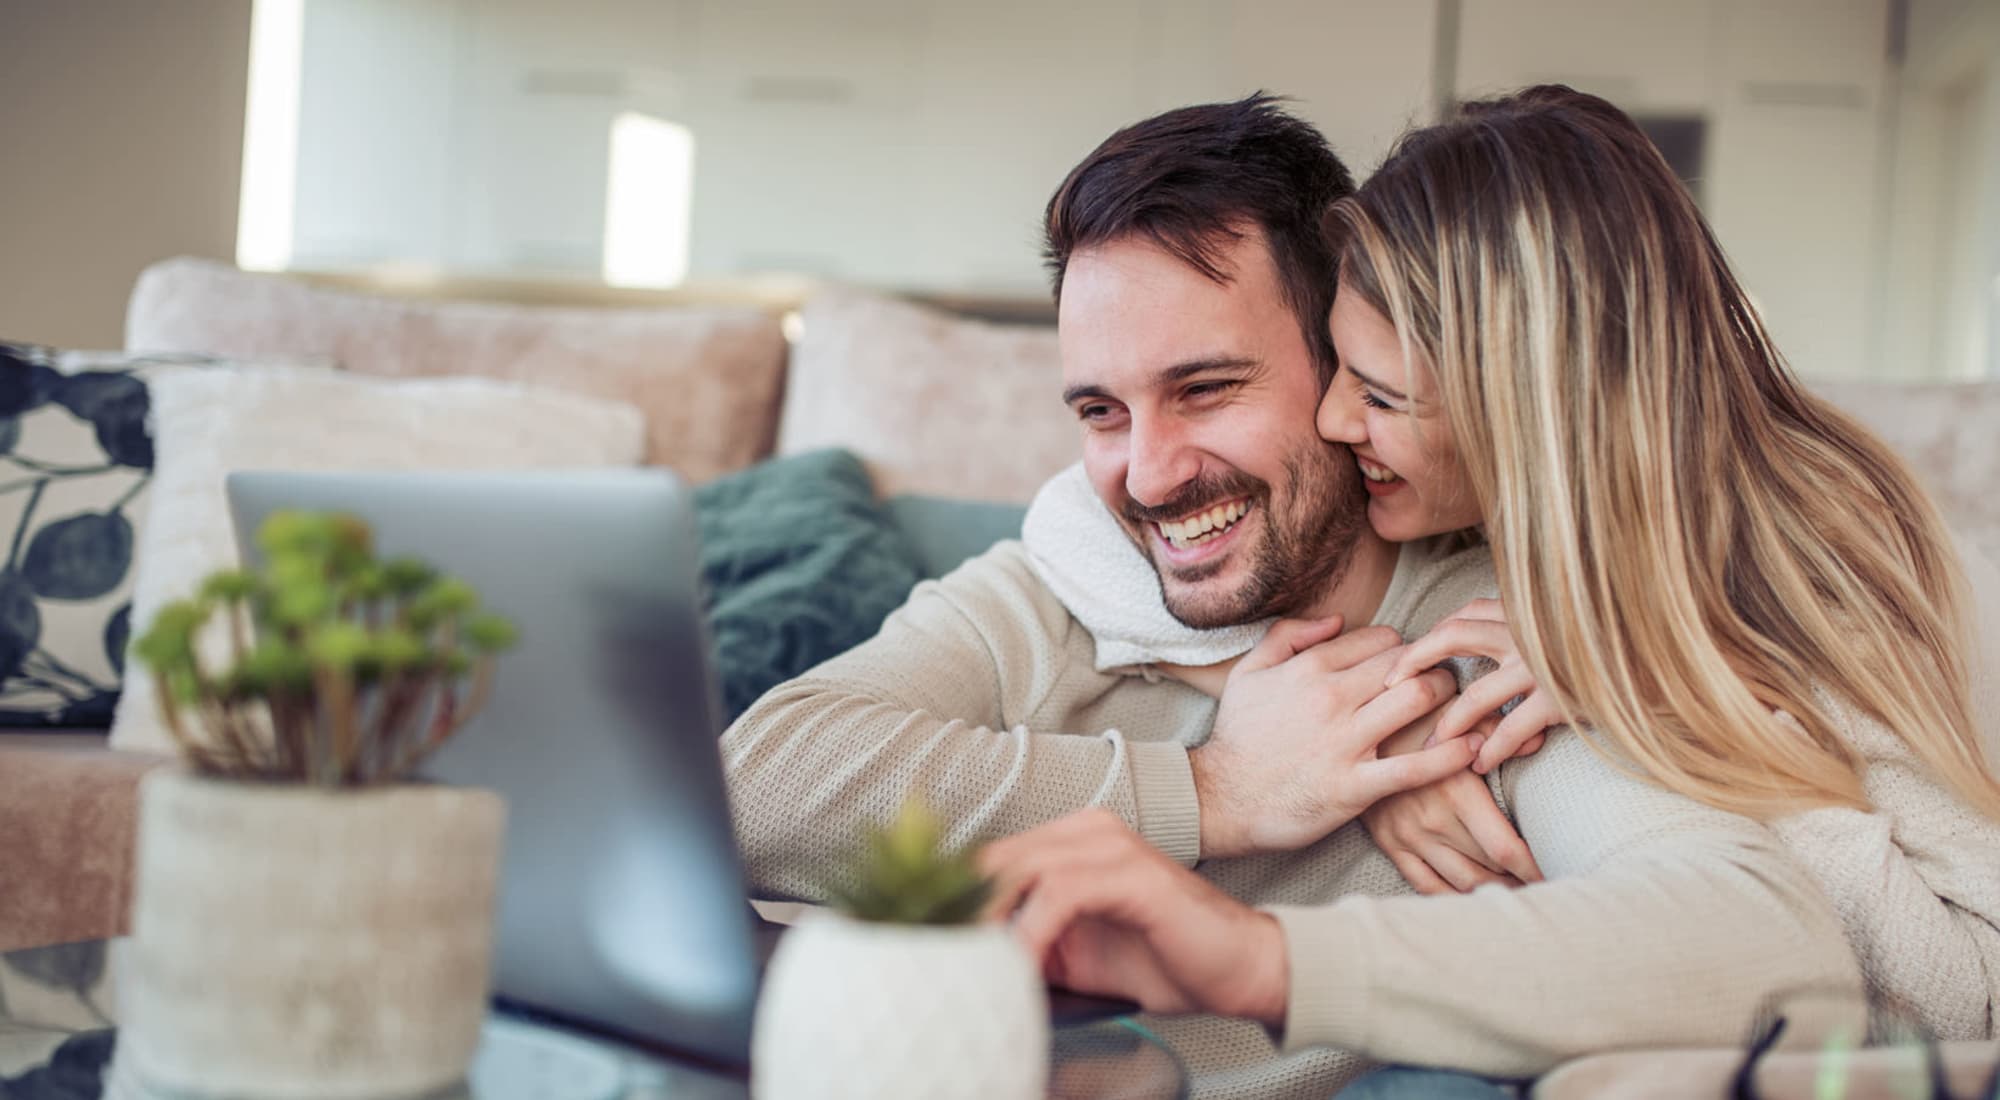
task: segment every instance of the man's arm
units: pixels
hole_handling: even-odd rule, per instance
[[[923,583],[872,640],[767,693],[733,724],[721,741],[735,823],[755,894],[819,900],[852,851],[864,823],[886,822],[910,795],[920,795],[946,825],[949,843],[960,844],[1018,832],[1092,805],[1110,810],[1182,865],[1192,864],[1198,854],[1199,814],[1185,748],[1173,741],[1134,741],[1116,730],[1030,730],[1020,723],[1053,695],[1070,689],[1080,628],[1031,573],[1017,544],[1004,544],[940,581]],[[1189,688],[1162,683],[1158,720],[1171,721],[1176,705],[1200,705]]]
[[[1787,1044],[1825,1039],[1838,1027],[1854,1042],[1866,1027],[1859,968],[1827,900],[1766,829],[1751,820],[1717,811],[1612,770],[1575,734],[1563,732],[1520,768],[1520,820],[1552,880],[1515,889],[1482,888],[1469,895],[1346,898],[1329,906],[1250,909],[1194,874],[1168,863],[1109,814],[1083,813],[986,847],[980,861],[998,881],[991,912],[1005,916],[1049,979],[1081,991],[1134,997],[1151,1012],[1209,1012],[1252,1019],[1284,1032],[1284,1048],[1333,1047],[1375,1058],[1504,1076],[1533,1076],[1573,1057],[1612,1049],[1741,1044],[1768,1009],[1788,1015]]]
[[[1583,1053],[1628,1047],[1739,1044],[1760,1012],[1789,996],[1860,992],[1860,971],[1829,902],[1768,829],[1748,819],[1715,810],[1627,775],[1593,752],[1580,735],[1562,732],[1535,756],[1506,765],[1518,823],[1549,881],[1513,891],[1486,889],[1464,896],[1344,900],[1325,909],[1272,908],[1284,928],[1290,970],[1285,1046],[1339,1045],[1380,1059],[1442,1065],[1499,1075],[1535,1074]]]

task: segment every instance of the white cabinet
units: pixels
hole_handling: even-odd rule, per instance
[[[1324,128],[1359,175],[1428,103],[1434,5],[1400,0],[1023,0],[1009,5],[942,0],[587,0],[307,0],[295,265],[334,268],[402,261],[470,272],[597,276],[602,258],[611,122],[631,110],[689,127],[694,140],[689,269],[696,278],[785,270],[887,286],[1040,295],[1040,214],[1067,169],[1116,128],[1166,108],[1267,90],[1297,97],[1297,110]]]
[[[1700,116],[1707,125],[1699,194],[1720,239],[1786,355],[1805,375],[1852,376],[1870,372],[1879,312],[1885,194],[1880,173],[1888,15],[1886,0],[1710,0],[1672,4],[1643,0],[1463,0],[1457,85],[1461,98],[1474,98],[1537,83],[1561,82],[1604,96],[1635,115]]]
[[[304,13],[292,265],[304,268],[337,268],[398,258],[443,260],[458,169],[452,135],[460,4],[443,0],[323,0],[306,5]]]

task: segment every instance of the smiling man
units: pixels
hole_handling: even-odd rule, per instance
[[[885,822],[913,794],[944,818],[952,843],[992,840],[1097,806],[1227,893],[1250,904],[1317,904],[1351,893],[1410,893],[1411,887],[1355,819],[1385,798],[1447,780],[1486,790],[1468,771],[1477,737],[1378,759],[1386,738],[1422,740],[1420,720],[1456,691],[1452,675],[1435,671],[1384,689],[1396,646],[1493,588],[1485,553],[1389,545],[1368,529],[1362,475],[1351,452],[1319,438],[1315,410],[1336,369],[1326,325],[1334,290],[1320,215],[1353,185],[1318,132],[1263,96],[1172,111],[1114,134],[1066,178],[1046,210],[1046,254],[1056,290],[1065,400],[1083,430],[1083,464],[1046,487],[1029,516],[1027,542],[1005,541],[939,581],[921,584],[872,640],[767,693],[730,728],[722,743],[738,834],[759,896],[823,899],[865,823]],[[1195,1071],[1201,1092],[1326,1096],[1357,1064],[1339,1051],[1308,1051],[1279,1059],[1267,1033],[1253,1024],[1210,1017],[1158,1022]],[[1183,647],[1119,633],[1137,603],[1158,611],[1162,600],[1181,625]],[[1519,866],[1533,865],[1488,800]],[[1139,576],[1140,591],[1118,588],[1119,576]]]
[[[1085,467],[1099,496],[1155,565],[1168,611],[1192,628],[1218,628],[1276,615],[1303,616],[1335,611],[1344,576],[1381,594],[1396,555],[1368,529],[1355,460],[1344,447],[1326,445],[1304,421],[1324,390],[1331,352],[1309,344],[1284,290],[1283,281],[1263,232],[1248,225],[1192,254],[1213,271],[1231,273],[1226,283],[1175,254],[1164,226],[1078,244],[1073,219],[1052,225],[1050,252],[1058,266],[1059,329],[1068,403],[1085,429]],[[1187,248],[1198,242],[1189,225]]]

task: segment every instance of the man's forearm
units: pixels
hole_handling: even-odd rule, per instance
[[[910,796],[921,797],[945,824],[952,844],[964,844],[1019,832],[1091,805],[1103,806],[1138,826],[1140,795],[1133,780],[1135,753],[1183,752],[1175,745],[1133,745],[1114,730],[1097,736],[1033,734],[1023,728],[1003,730],[935,716],[857,694],[848,685],[808,678],[773,690],[733,725],[722,742],[733,814],[755,893],[820,901],[868,824],[887,821]]]

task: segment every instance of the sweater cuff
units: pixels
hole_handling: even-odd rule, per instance
[[[1199,860],[1200,832],[1199,805],[1186,748],[1174,742],[1136,742],[1127,740],[1127,744],[1140,834],[1151,844],[1183,867],[1191,867]]]
[[[1270,906],[1263,909],[1278,920],[1286,939],[1289,979],[1286,1020],[1278,1044],[1285,1054],[1313,1047],[1332,1046],[1350,1050],[1368,1050],[1368,1036],[1365,1028],[1371,976],[1368,956],[1344,907],[1306,906]]]

